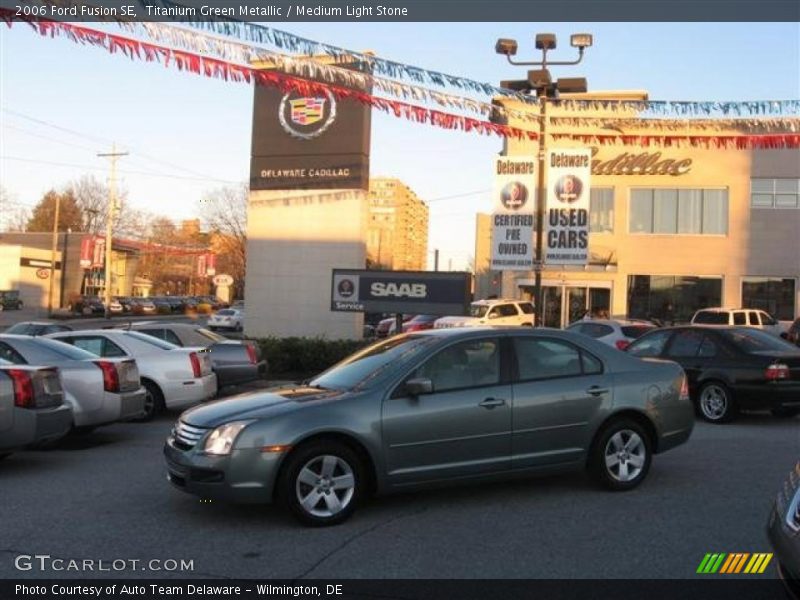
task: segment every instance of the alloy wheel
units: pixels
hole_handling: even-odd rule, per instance
[[[724,418],[728,411],[729,403],[728,394],[720,385],[711,384],[704,387],[700,395],[700,408],[704,417],[711,421],[718,421]]]
[[[610,437],[605,449],[605,465],[611,477],[617,481],[625,483],[636,479],[643,470],[647,456],[647,447],[638,433],[628,429],[622,429]]]
[[[305,512],[316,517],[325,518],[334,517],[348,507],[353,498],[355,491],[355,477],[353,469],[347,462],[338,456],[328,455],[322,455],[311,458],[300,470],[296,479],[295,489],[297,501]]]

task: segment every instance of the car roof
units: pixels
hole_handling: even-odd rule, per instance
[[[527,300],[518,299],[502,298],[497,298],[493,299],[483,299],[471,302],[472,305],[487,305],[499,303],[531,303]]]

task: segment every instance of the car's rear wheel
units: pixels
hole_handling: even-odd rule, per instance
[[[705,420],[712,423],[724,423],[733,420],[736,416],[738,411],[732,394],[726,385],[717,381],[710,381],[702,384],[698,391],[697,398],[697,404],[700,415]]]
[[[137,421],[149,421],[165,410],[163,394],[156,384],[148,380],[142,380],[142,384],[145,390],[144,415]]]
[[[652,444],[649,434],[641,424],[631,418],[620,418],[605,426],[598,436],[590,451],[589,464],[589,472],[598,483],[609,489],[616,491],[625,491],[637,487],[645,478],[649,470],[652,458]]]
[[[318,441],[298,448],[287,458],[288,462],[280,478],[278,491],[284,503],[298,520],[305,524],[313,526],[326,526],[341,523],[352,515],[362,495],[365,480],[363,463],[357,453],[346,445],[335,441]]]
[[[771,410],[772,415],[778,418],[791,418],[797,416],[800,412],[800,407],[780,407]]]

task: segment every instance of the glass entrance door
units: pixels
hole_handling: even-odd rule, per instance
[[[587,288],[581,287],[567,287],[566,304],[564,308],[564,312],[566,316],[566,320],[562,326],[566,326],[582,318],[587,312]]]
[[[562,306],[563,286],[543,286],[543,301],[544,308],[543,323],[545,327],[561,328],[562,319]]]

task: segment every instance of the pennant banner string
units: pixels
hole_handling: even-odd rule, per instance
[[[110,53],[120,53],[132,59],[136,58],[159,63],[203,76],[274,87],[283,91],[310,95],[330,92],[340,99],[345,98],[364,103],[395,116],[446,129],[455,129],[488,135],[493,134],[508,138],[535,140],[539,137],[536,132],[501,124],[483,121],[375,96],[363,91],[301,79],[271,70],[263,70],[146,42],[68,23],[32,19],[27,22],[39,34],[46,37],[64,36],[74,42],[103,48]],[[657,136],[653,135],[601,135],[570,132],[557,132],[552,134],[554,140],[572,140],[584,143],[606,145],[612,144],[667,147],[686,145],[695,147],[748,149],[753,148],[800,148],[800,134],[787,134],[700,136],[694,135]],[[0,8],[0,15],[10,28],[15,20],[11,10]]]
[[[367,53],[357,52],[305,38],[261,24],[228,18],[212,21],[191,18],[186,5],[170,0],[159,0],[163,7],[169,10],[172,21],[197,29],[250,42],[274,47],[280,50],[308,55],[307,60],[314,60],[315,56],[323,54],[332,58],[335,62],[346,62],[366,73],[376,73],[390,78],[410,80],[417,83],[456,88],[462,91],[492,96],[500,96],[530,104],[538,103],[538,97],[465,78],[384,59]],[[621,100],[617,99],[556,99],[549,101],[570,111],[641,112],[647,116],[710,117],[717,115],[728,117],[755,116],[784,116],[800,114],[800,100],[702,101]],[[79,0],[44,0],[45,4],[64,6],[79,6],[88,4]],[[485,115],[491,114],[481,106],[470,106],[469,108]],[[447,100],[441,97],[437,102],[446,106]],[[525,115],[526,120],[537,119],[531,115]],[[414,97],[412,90],[404,97]],[[106,19],[122,23],[122,19]],[[466,98],[461,102],[476,102]]]

